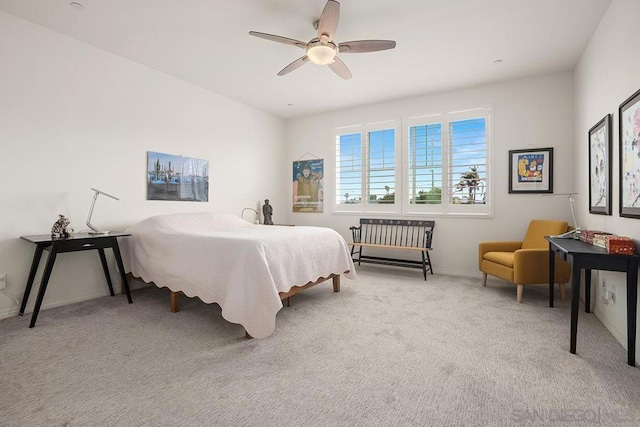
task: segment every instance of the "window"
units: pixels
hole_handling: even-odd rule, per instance
[[[487,150],[486,137],[486,118],[471,118],[449,122],[450,167],[449,180],[449,203],[458,204],[486,204],[486,154]]]
[[[452,112],[406,119],[408,140],[406,152],[408,157],[407,178],[407,194],[402,212],[409,214],[449,214],[472,215],[491,215],[491,206],[487,198],[488,190],[488,160],[490,111],[488,107],[471,110]]]
[[[362,200],[362,139],[360,133],[348,133],[338,136],[337,141],[336,154],[336,204],[360,204]]]
[[[393,204],[395,199],[395,129],[385,129],[368,132],[368,147],[367,188],[367,200],[372,204]]]
[[[442,125],[438,123],[417,125],[409,127],[409,194],[409,203],[418,205],[433,204],[442,204],[442,142]]]
[[[365,211],[378,212],[397,211],[396,194],[399,178],[398,160],[400,151],[396,139],[398,133],[395,120],[341,129],[336,133],[336,185],[335,202],[337,210],[348,211]]]
[[[399,142],[395,122],[388,122],[374,126],[368,125],[339,129],[336,133],[336,211],[383,212],[411,215],[472,215],[488,216],[492,214],[489,191],[490,108],[482,108],[424,116],[403,118],[402,125],[405,130]]]

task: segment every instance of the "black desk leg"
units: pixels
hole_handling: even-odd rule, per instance
[[[572,272],[572,289],[571,312],[571,326],[570,349],[570,353],[575,354],[576,352],[577,330],[578,319],[579,303],[580,280],[581,270],[578,260],[574,259],[572,265],[573,265]]]
[[[110,276],[108,268],[104,251],[104,249],[100,248],[96,250],[98,250],[100,257],[100,258],[105,275],[111,296],[115,296]]]
[[[36,302],[29,327],[32,328],[35,326],[36,321],[45,293],[48,282],[54,265],[57,253],[57,245],[55,242],[51,247],[46,266],[43,275]]]
[[[25,290],[23,296],[19,313],[19,316],[23,316],[26,306],[37,271],[41,258],[44,249],[44,245],[37,245],[35,251],[29,275]]]
[[[554,307],[554,293],[555,271],[555,252],[551,248],[551,242],[549,245],[549,307]]]
[[[628,365],[635,366],[636,333],[637,298],[638,260],[635,261],[628,261],[627,274],[627,319],[628,341]]]
[[[586,313],[590,313],[591,300],[591,269],[585,269],[585,311]]]
[[[120,272],[122,283],[129,303],[133,303],[130,291],[129,284],[127,279],[118,244],[117,239],[114,238],[112,248],[117,265]]]

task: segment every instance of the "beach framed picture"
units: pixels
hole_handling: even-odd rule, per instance
[[[619,106],[619,147],[620,175],[619,180],[620,202],[619,212],[621,217],[640,218],[640,90],[638,90]]]
[[[553,193],[553,148],[511,150],[509,152],[509,193]]]
[[[147,155],[147,200],[182,201],[208,202],[209,175],[208,174],[209,164],[207,160],[149,151]]]
[[[612,115],[608,114],[595,124],[588,132],[589,146],[589,212],[593,214],[611,215],[611,126],[610,124]]]

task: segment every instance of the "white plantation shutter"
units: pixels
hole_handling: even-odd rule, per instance
[[[368,154],[367,177],[367,201],[371,204],[382,204],[394,203],[396,187],[395,174],[395,129],[383,129],[374,131],[368,132]]]
[[[362,137],[361,133],[349,133],[338,135],[336,139],[336,204],[340,205],[349,204],[357,204],[361,203],[362,195],[362,157],[363,152],[362,148]]]
[[[486,119],[482,117],[453,121],[449,122],[448,130],[449,150],[449,187],[448,200],[450,204],[486,204],[487,148],[487,134]]]
[[[409,148],[408,152],[409,160],[408,181],[409,191],[408,198],[410,204],[441,204],[442,174],[442,149],[443,145],[442,134],[442,125],[438,123],[409,126]]]
[[[414,215],[486,216],[492,216],[490,169],[491,107],[482,107],[462,111],[446,112],[375,123],[353,126],[336,132],[336,184],[335,211],[380,213],[392,213],[410,216]],[[399,132],[398,123],[402,123],[403,133]]]

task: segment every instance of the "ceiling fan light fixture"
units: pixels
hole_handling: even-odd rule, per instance
[[[314,43],[310,43],[307,49],[307,55],[310,61],[316,64],[321,65],[325,65],[333,62],[337,52],[334,43],[323,44],[320,42],[316,42]]]
[[[313,25],[317,32],[317,36],[307,43],[286,37],[254,31],[250,31],[249,35],[284,44],[295,46],[306,50],[305,55],[295,60],[277,73],[278,76],[283,76],[309,62],[319,65],[328,65],[331,70],[340,77],[347,80],[353,76],[345,64],[336,54],[340,53],[356,53],[373,52],[396,48],[396,42],[392,40],[356,40],[338,43],[333,41],[333,37],[338,25],[340,10],[340,3],[336,0],[327,0],[326,4],[319,19],[314,21]]]

